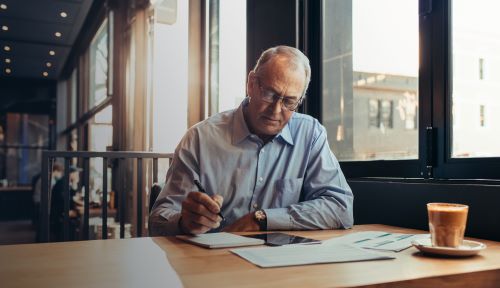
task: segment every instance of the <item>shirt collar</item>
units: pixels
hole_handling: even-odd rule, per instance
[[[245,98],[235,112],[232,127],[233,131],[232,136],[232,144],[234,145],[238,144],[249,136],[251,135],[243,115],[243,109],[248,103],[248,97]],[[294,143],[289,125],[289,122],[287,124],[274,139],[280,138],[290,145],[294,146]]]
[[[232,143],[233,145],[238,144],[242,141],[247,137],[251,135],[244,118],[243,111],[243,107],[247,105],[248,103],[247,97],[245,97],[245,98],[237,109],[234,114],[232,127],[233,131],[232,136]]]

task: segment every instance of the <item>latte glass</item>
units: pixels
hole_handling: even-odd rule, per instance
[[[428,203],[427,206],[429,227],[433,246],[448,247],[456,248],[462,245],[465,231],[468,211],[468,206],[466,205],[449,203]]]

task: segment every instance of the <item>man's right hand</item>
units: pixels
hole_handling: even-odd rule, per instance
[[[220,226],[221,217],[217,215],[220,211],[223,201],[223,196],[217,195],[211,197],[204,193],[200,192],[190,192],[182,203],[182,209],[181,213],[180,226],[183,232],[193,234],[202,234],[212,229]]]

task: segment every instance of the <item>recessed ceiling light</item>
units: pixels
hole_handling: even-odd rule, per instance
[[[46,65],[46,66],[50,68],[52,65],[52,63],[51,62],[47,62]]]
[[[61,37],[62,36],[61,32],[56,32],[53,34],[57,37]]]
[[[5,51],[10,51],[11,50],[10,46],[5,45],[4,48]]]
[[[11,59],[10,58],[6,58],[5,61],[5,63],[9,63],[7,64],[11,63]]]
[[[49,55],[54,56],[55,55],[55,51],[51,50],[49,51]]]
[[[0,9],[6,10],[7,9],[7,5],[5,4],[0,4]]]
[[[65,18],[69,15],[65,12],[63,10],[60,14],[60,16],[63,18]]]
[[[6,68],[5,71],[6,74],[10,74],[12,72],[10,68]]]
[[[9,30],[8,26],[4,25],[2,27],[3,32],[4,31],[8,31]]]
[[[45,71],[41,74],[45,77],[49,76],[48,75],[48,72]]]

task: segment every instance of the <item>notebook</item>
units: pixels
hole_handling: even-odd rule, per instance
[[[187,235],[177,235],[176,237],[180,239],[191,243],[197,245],[208,248],[218,248],[235,247],[244,246],[261,245],[265,243],[265,240],[260,239],[245,237],[234,234],[223,232],[217,233],[211,233],[201,234],[193,236]]]

